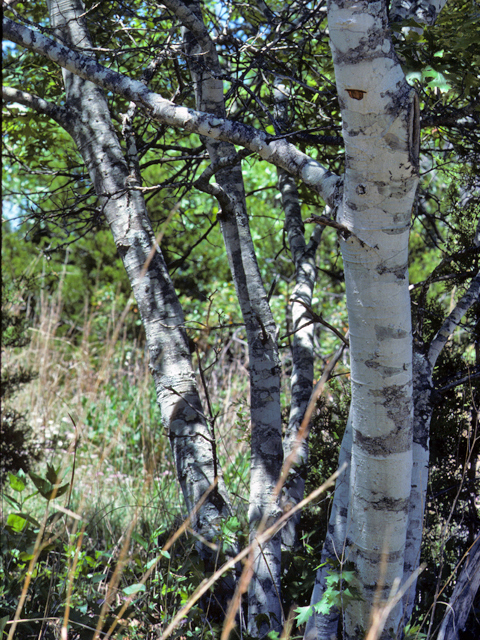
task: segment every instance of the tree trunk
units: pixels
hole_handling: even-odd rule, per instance
[[[430,424],[434,407],[432,402],[433,384],[433,373],[436,361],[447,341],[457,328],[465,314],[478,299],[480,292],[480,272],[472,281],[468,289],[448,316],[438,332],[428,345],[415,344],[413,363],[414,367],[414,417],[412,487],[409,506],[407,536],[404,563],[404,579],[405,581],[419,568],[424,516],[427,494],[429,459]],[[414,607],[417,580],[414,580],[404,596],[404,613],[403,617],[406,623],[410,618]]]
[[[436,640],[458,640],[460,631],[464,629],[476,595],[480,587],[480,536],[468,553],[467,557],[461,572],[458,578],[453,592],[447,607],[445,615],[438,635]]]
[[[274,493],[280,474],[283,460],[280,394],[280,363],[276,338],[276,328],[262,281],[250,232],[241,166],[233,144],[203,137],[213,168],[218,167],[222,160],[230,159],[232,166],[218,170],[216,175],[221,211],[219,219],[231,271],[246,328],[249,352],[251,431],[251,463],[249,509],[250,541],[255,541],[257,528],[271,525],[280,516],[279,499]],[[193,31],[187,31],[183,39],[195,88],[197,109],[224,118],[225,111],[221,71],[214,45],[207,32],[197,0],[185,4],[182,13],[177,14],[185,26],[189,25]],[[273,629],[279,631],[283,623],[280,595],[281,558],[280,534],[256,550],[248,596],[248,629],[250,634],[261,637]],[[174,0],[167,0],[167,5],[176,12],[178,3]]]
[[[336,482],[331,514],[329,520],[326,539],[322,551],[320,567],[317,572],[316,579],[311,599],[311,605],[315,605],[321,602],[327,587],[326,579],[329,571],[340,571],[345,560],[350,482],[350,476],[352,441],[352,425],[349,417],[340,450],[338,467],[341,468],[346,462],[347,468],[339,477]],[[304,638],[306,640],[330,640],[337,637],[338,627],[340,616],[340,611],[338,607],[334,606],[325,614],[314,612],[307,621]]]
[[[313,339],[315,326],[308,311],[311,306],[317,271],[315,263],[316,252],[322,237],[324,227],[316,225],[311,235],[308,246],[305,240],[305,227],[301,216],[300,199],[295,180],[289,173],[282,169],[278,169],[278,185],[285,214],[285,228],[292,257],[295,267],[295,286],[291,296],[292,328],[293,332],[291,386],[291,402],[289,418],[284,437],[283,447],[285,460],[295,450],[295,460],[289,471],[283,488],[282,499],[284,506],[293,507],[303,499],[308,466],[308,427],[298,443],[299,431],[310,399],[313,387],[314,344]],[[275,87],[275,118],[280,131],[288,130],[289,88],[277,80]],[[282,550],[292,553],[298,541],[296,531],[302,512],[298,512],[289,519],[282,531]]]
[[[102,200],[103,210],[129,278],[145,329],[152,373],[164,424],[171,442],[176,467],[187,508],[190,513],[202,497],[211,487],[217,472],[212,435],[201,405],[191,361],[183,313],[151,226],[142,194],[127,188],[129,171],[111,119],[103,90],[67,71],[63,71],[70,125],[69,131],[82,155],[97,193]],[[82,16],[84,9],[80,0],[50,0],[49,5],[51,23],[61,37],[73,46],[91,47],[90,38]],[[231,513],[225,488],[220,478],[219,486],[209,494],[193,522],[194,528],[209,541],[217,535],[220,521]],[[209,552],[202,546],[203,555]]]
[[[349,602],[345,612],[345,637],[357,639],[367,631],[375,601],[387,599],[394,585],[402,579],[412,467],[412,339],[407,265],[410,216],[418,179],[419,114],[415,93],[407,83],[394,53],[389,34],[385,2],[334,2],[329,3],[328,18],[336,80],[343,121],[346,161],[343,203],[337,220],[352,233],[340,241],[344,263],[349,320],[352,391],[351,415],[353,432],[346,559],[354,562],[363,599]],[[387,621],[384,637],[398,633],[403,608],[398,604]]]

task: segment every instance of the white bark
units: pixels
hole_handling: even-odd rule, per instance
[[[237,163],[216,173],[217,185],[223,194],[220,200],[222,209],[219,219],[231,271],[247,332],[249,351],[251,434],[251,461],[249,510],[250,540],[256,539],[258,525],[269,526],[280,516],[279,500],[274,491],[279,478],[283,462],[280,393],[280,363],[276,338],[276,328],[261,277],[250,232],[241,166]],[[186,32],[184,40],[187,57],[195,87],[197,109],[224,118],[225,110],[221,70],[215,48],[202,21],[200,6],[197,0],[184,4],[178,0],[167,0],[167,6],[172,9],[185,25],[192,28],[193,32]],[[251,635],[262,637],[272,629],[280,631],[283,622],[280,595],[281,557],[280,536],[276,535],[257,550],[248,595],[248,628]],[[235,147],[230,143],[209,138],[204,138],[213,167],[226,158],[236,158]],[[262,623],[257,622],[259,614],[263,614]]]
[[[282,197],[282,203],[285,214],[285,228],[292,257],[295,267],[295,278],[296,282],[291,298],[292,328],[293,332],[291,386],[291,403],[289,419],[284,438],[283,448],[285,460],[295,448],[295,461],[290,469],[283,489],[282,502],[290,508],[296,505],[303,499],[308,463],[308,428],[300,443],[298,443],[298,434],[309,402],[313,387],[314,344],[313,345],[314,325],[307,309],[311,307],[317,272],[315,262],[316,251],[320,242],[324,227],[316,225],[311,235],[308,246],[305,240],[305,228],[301,217],[300,200],[295,180],[291,175],[282,169],[278,169],[278,187]],[[275,119],[280,129],[285,130],[289,121],[289,87],[277,80],[275,87]],[[299,512],[289,519],[282,531],[282,550],[292,552],[297,543],[296,529],[301,516]]]
[[[432,394],[434,389],[433,374],[436,361],[447,341],[458,327],[465,314],[478,299],[480,292],[480,272],[472,281],[467,291],[449,315],[438,332],[429,345],[418,346],[414,351],[414,419],[412,485],[409,507],[407,535],[404,563],[404,581],[408,579],[419,566],[424,516],[428,482],[430,425],[433,411]],[[404,595],[404,622],[409,620],[413,610],[417,581],[415,580]]]
[[[421,23],[433,25],[447,0],[393,0],[389,13],[390,20],[393,22],[400,22],[412,18]]]
[[[418,179],[418,109],[415,93],[408,85],[393,50],[387,26],[385,2],[331,2],[327,12],[338,93],[342,112],[346,159],[343,207],[337,220],[354,234],[341,242],[344,263],[349,320],[352,390],[351,412],[353,433],[347,559],[354,562],[362,590],[363,600],[350,603],[345,612],[345,638],[358,638],[367,630],[375,598],[386,600],[394,584],[402,579],[412,464],[412,340],[407,265],[410,216]],[[387,621],[384,637],[397,633],[401,619],[401,606],[396,606]]]
[[[315,255],[322,235],[323,227],[315,226],[308,244],[305,241],[303,223],[301,217],[298,192],[294,179],[280,168],[278,172],[279,184],[285,215],[285,225],[290,248],[295,265],[296,283],[291,296],[292,328],[294,332],[292,349],[291,404],[288,424],[285,433],[283,447],[285,460],[295,448],[295,461],[288,474],[283,491],[282,501],[291,508],[303,499],[306,477],[308,469],[308,429],[299,444],[298,435],[311,396],[313,383],[314,346],[313,342],[314,324],[307,309],[311,307],[316,276]],[[300,512],[290,519],[282,531],[282,543],[285,550],[293,551],[297,541],[296,528],[301,516]]]
[[[464,630],[475,597],[480,587],[480,535],[470,550],[466,558],[447,607],[445,615],[436,640],[458,640],[460,631]]]
[[[128,275],[139,309],[145,329],[152,372],[164,423],[170,438],[179,479],[189,513],[211,486],[215,477],[214,445],[208,425],[202,410],[191,363],[182,310],[149,221],[143,197],[138,191],[129,191],[125,187],[129,171],[112,123],[105,97],[101,89],[69,72],[64,71],[69,131],[82,154],[96,191],[103,201],[103,209]],[[64,40],[73,45],[91,46],[88,32],[80,16],[85,12],[80,0],[52,0],[49,4],[52,25]],[[198,514],[194,526],[205,538],[210,539],[217,535],[220,520],[230,514],[227,494],[220,479],[219,488],[211,492]]]

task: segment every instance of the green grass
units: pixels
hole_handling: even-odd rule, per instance
[[[31,340],[25,348],[4,350],[4,366],[10,370],[29,365],[37,372],[36,378],[19,389],[11,402],[18,411],[25,413],[34,433],[34,443],[43,456],[30,476],[24,473],[10,474],[2,497],[3,529],[1,552],[0,622],[6,634],[13,632],[12,619],[18,619],[15,638],[57,637],[63,624],[68,626],[71,638],[94,638],[96,628],[102,638],[127,601],[128,605],[111,637],[145,638],[165,627],[205,575],[191,533],[184,533],[168,551],[161,551],[187,516],[177,482],[168,439],[165,435],[143,345],[129,339],[120,321],[122,309],[112,309],[107,320],[97,323],[98,310],[85,310],[84,326],[69,334],[62,327],[61,289],[50,301],[43,300],[30,332]],[[239,410],[246,393],[245,382],[226,369],[238,366],[238,362],[222,364],[224,370],[214,372],[231,383],[219,388],[215,379],[210,392],[212,402],[221,409],[215,425],[226,482],[240,508],[248,497],[248,462],[243,435],[247,420]],[[182,626],[182,637],[210,637],[201,610],[195,606]],[[140,583],[151,570],[145,586]],[[99,323],[105,335],[99,335]]]

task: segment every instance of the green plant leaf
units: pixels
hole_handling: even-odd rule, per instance
[[[9,620],[9,616],[5,616],[1,618],[0,619],[0,636],[2,635]]]
[[[54,467],[49,464],[47,464],[47,470],[46,477],[49,482],[53,485],[59,483],[59,480],[57,472]]]
[[[123,593],[128,596],[133,595],[137,593],[146,591],[146,587],[145,584],[140,583],[136,583],[136,584],[131,585],[123,589],[122,590]]]
[[[49,500],[48,496],[52,493],[53,487],[51,483],[43,478],[32,471],[29,471],[29,476],[38,490],[41,495]]]
[[[333,605],[333,602],[329,601],[325,596],[322,600],[314,605],[315,612],[316,612],[322,615],[328,615]]]
[[[55,497],[59,497],[66,493],[70,485],[67,483],[60,487],[56,488],[54,484],[31,471],[29,471],[29,475],[39,492],[45,499],[50,500]],[[48,474],[52,477],[51,467],[49,469]],[[55,481],[57,478],[56,473],[55,475]]]
[[[19,478],[12,473],[10,471],[8,474],[9,484],[12,489],[18,492],[22,492],[25,488],[25,483]]]
[[[314,612],[314,606],[304,606],[302,607],[298,607],[295,609],[297,624],[300,625],[306,623],[311,616]]]
[[[25,528],[27,524],[27,520],[18,514],[10,514],[7,519],[7,526],[11,527],[15,532],[21,532]]]

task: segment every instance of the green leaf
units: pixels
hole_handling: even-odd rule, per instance
[[[20,509],[21,507],[21,503],[13,498],[14,497],[9,496],[6,494],[5,494],[1,497],[3,497],[5,501],[9,503],[10,505],[16,509]]]
[[[322,615],[328,615],[333,605],[333,602],[324,597],[322,600],[314,605],[315,612],[316,612]]]
[[[8,477],[9,483],[11,488],[16,491],[21,492],[25,489],[25,485],[23,481],[12,473],[10,472],[8,473]]]
[[[149,544],[148,543],[144,538],[134,531],[132,534],[132,538],[146,550],[148,551]]]
[[[146,587],[145,584],[140,583],[136,583],[136,584],[131,585],[123,589],[122,590],[123,593],[128,596],[133,595],[137,593],[146,591]]]
[[[59,497],[65,494],[69,488],[70,487],[70,483],[65,483],[67,484],[60,486],[56,492],[55,497]]]
[[[6,626],[9,620],[9,616],[8,615],[1,618],[0,619],[0,636],[2,636]]]
[[[11,527],[15,532],[20,532],[26,527],[27,523],[26,519],[17,514],[10,514],[7,519],[7,526]]]
[[[148,570],[156,563],[157,563],[160,557],[161,556],[157,556],[157,557],[149,561],[146,565],[146,569]]]
[[[31,471],[29,471],[29,475],[39,492],[45,499],[50,500],[55,497],[59,497],[65,494],[70,486],[69,483],[57,488],[50,481],[43,478]],[[52,472],[52,468],[50,467],[47,473],[51,478],[53,477]],[[55,472],[55,480],[57,480],[57,476]]]
[[[342,579],[347,582],[351,582],[354,580],[355,576],[355,572],[353,571],[342,571],[341,576]]]
[[[297,607],[294,612],[298,614],[296,617],[297,624],[301,625],[307,622],[307,621],[311,616],[314,612],[314,606],[306,606],[302,607]]]
[[[29,476],[35,485],[41,495],[49,500],[48,496],[52,493],[53,488],[52,484],[40,476],[36,474],[32,471],[29,471]]]
[[[57,472],[54,467],[49,464],[47,464],[47,470],[46,477],[49,482],[53,485],[57,484],[59,481]]]

